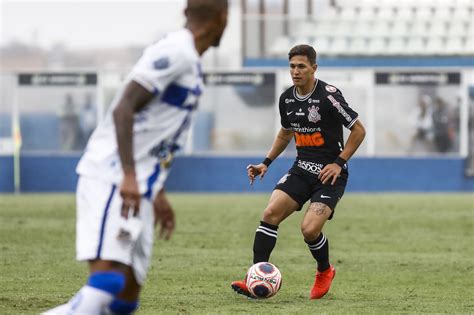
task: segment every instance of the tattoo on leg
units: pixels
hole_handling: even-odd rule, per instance
[[[324,215],[326,212],[328,207],[326,205],[319,203],[311,207],[310,210],[314,212],[318,215]]]

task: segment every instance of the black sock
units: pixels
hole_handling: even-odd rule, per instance
[[[278,226],[273,225],[262,221],[260,221],[260,224],[256,231],[253,248],[254,256],[253,260],[254,264],[260,262],[268,262],[271,253],[276,243]]]
[[[309,242],[305,240],[308,245],[310,251],[313,256],[317,262],[317,269],[321,272],[326,270],[330,267],[329,258],[329,245],[328,240],[321,232],[318,237],[314,240]]]

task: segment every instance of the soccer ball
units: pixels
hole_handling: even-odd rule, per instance
[[[281,286],[282,278],[281,273],[278,268],[274,265],[268,262],[259,262],[250,267],[247,273],[246,282],[247,287],[252,296],[256,298],[268,298],[274,296],[279,290]]]

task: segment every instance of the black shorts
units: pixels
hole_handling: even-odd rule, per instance
[[[298,212],[307,201],[323,203],[329,207],[332,211],[329,219],[332,219],[337,203],[342,197],[344,193],[347,181],[347,178],[338,178],[335,184],[333,186],[329,183],[323,185],[316,175],[308,173],[302,170],[298,170],[297,167],[292,167],[280,180],[274,188],[285,192],[300,205]]]

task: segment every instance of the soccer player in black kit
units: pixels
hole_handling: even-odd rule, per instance
[[[279,108],[281,120],[281,127],[264,161],[259,164],[246,166],[251,185],[257,176],[263,178],[270,164],[284,151],[291,139],[295,139],[297,156],[293,165],[277,184],[263,213],[263,217],[256,231],[253,248],[253,263],[267,262],[276,243],[279,224],[293,212],[301,210],[306,201],[311,200],[301,224],[301,231],[308,248],[317,263],[317,270],[313,287],[310,293],[310,299],[319,299],[328,292],[335,274],[335,268],[329,263],[329,241],[322,231],[325,222],[333,217],[335,207],[343,195],[348,178],[347,162],[355,152],[365,137],[365,130],[356,112],[349,107],[341,92],[335,87],[315,78],[316,65],[316,51],[310,45],[299,45],[292,48],[289,53],[290,72],[294,85],[281,94],[279,101]],[[236,292],[251,297],[245,281],[234,281],[231,285]],[[343,142],[343,125],[351,131],[346,143]]]

